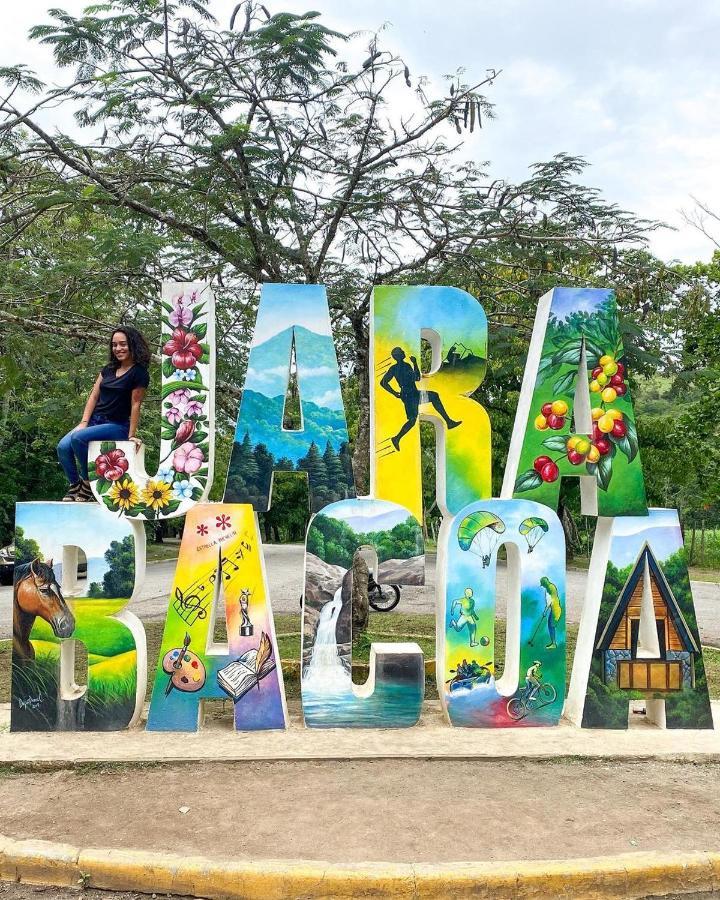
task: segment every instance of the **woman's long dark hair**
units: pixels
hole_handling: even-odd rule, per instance
[[[145,338],[139,330],[131,326],[119,325],[113,329],[110,337],[109,346],[109,365],[116,370],[120,364],[113,353],[112,346],[112,338],[115,333],[122,333],[126,336],[129,350],[135,364],[136,364],[148,369],[151,357],[151,352],[148,344]]]

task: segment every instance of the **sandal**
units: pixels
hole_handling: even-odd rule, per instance
[[[82,483],[79,479],[79,481],[72,483],[69,487],[65,495],[62,499],[62,502],[74,502],[78,500],[78,496],[82,486]]]
[[[75,498],[77,502],[95,502],[95,497],[92,491],[89,480],[83,479],[81,481]]]

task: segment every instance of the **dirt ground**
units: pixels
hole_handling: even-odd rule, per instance
[[[532,859],[592,856],[647,850],[720,850],[720,764],[568,761],[557,762],[438,760],[370,760],[218,763],[166,766],[89,768],[49,772],[3,772],[0,781],[0,832],[15,838],[42,838],[84,846],[107,846],[240,859],[301,859],[347,862],[379,861],[424,862]]]

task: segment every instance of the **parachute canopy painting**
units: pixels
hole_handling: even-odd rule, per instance
[[[534,548],[548,531],[548,524],[543,518],[537,517],[527,517],[520,525],[518,530],[521,535],[525,537],[528,547],[528,553],[532,552]]]
[[[478,511],[467,516],[461,523],[458,529],[458,542],[462,550],[471,552],[481,557],[484,569],[489,565],[491,556],[500,539],[500,535],[505,531],[505,524],[500,518],[488,511]]]

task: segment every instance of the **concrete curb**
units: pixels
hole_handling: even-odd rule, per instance
[[[290,897],[315,898],[385,897],[430,900],[437,898],[492,898],[496,900],[541,900],[553,898],[640,898],[657,895],[720,891],[720,852],[701,852],[680,854],[637,853],[606,857],[549,861],[425,864],[334,864],[312,861],[279,861],[243,862],[108,848],[81,848],[40,840],[19,840],[0,836],[0,880],[65,887],[69,886],[201,897],[211,900],[280,900]]]

